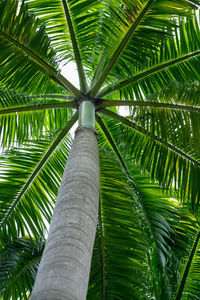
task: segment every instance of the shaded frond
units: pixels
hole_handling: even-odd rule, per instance
[[[134,201],[126,181],[126,175],[123,174],[115,160],[111,159],[102,149],[100,156],[101,160],[101,176],[100,209],[98,221],[98,225],[96,239],[94,248],[89,287],[87,299],[103,298],[114,299],[122,299],[124,296],[127,299],[148,299],[142,296],[149,293],[149,284],[145,277],[148,272],[148,266],[146,254],[146,242],[142,229],[138,226],[139,222],[138,217],[133,208]]]
[[[196,298],[200,296],[200,280],[199,276],[200,258],[200,247],[199,243],[200,235],[199,230],[195,236],[194,235],[193,243],[190,248],[189,256],[184,258],[183,262],[181,266],[182,272],[180,279],[181,279],[179,288],[177,292],[176,299],[176,300],[185,299],[198,299]]]
[[[122,156],[118,161],[123,160],[125,165],[128,166],[128,177],[126,169],[124,171],[127,177],[123,181],[129,185],[129,191],[132,191],[133,208],[135,213],[139,215],[139,226],[142,226],[142,230],[148,245],[147,257],[150,270],[151,278],[147,277],[151,284],[152,293],[156,295],[157,299],[172,299],[176,292],[177,285],[179,281],[179,275],[178,271],[182,263],[182,258],[188,254],[187,249],[191,247],[197,226],[188,212],[184,213],[176,200],[170,199],[168,195],[162,193],[157,184],[150,182],[150,178],[146,174],[141,174],[140,169],[133,164],[130,164],[130,160],[129,153],[130,149],[126,147],[127,143],[122,128],[118,123],[113,120],[108,120],[107,117],[104,121],[112,136],[113,141],[120,145],[120,151]],[[100,145],[105,146],[107,155],[113,149],[109,145],[109,139],[100,136]],[[111,178],[113,175],[113,167],[110,174],[105,178]],[[112,153],[110,156],[113,162]],[[176,195],[172,193],[173,198]],[[114,190],[111,194],[113,196]]]
[[[23,141],[31,138],[36,140],[40,136],[45,132],[54,132],[61,129],[65,126],[67,121],[71,118],[72,114],[72,109],[65,110],[62,105],[67,103],[66,101],[54,100],[42,98],[41,99],[35,96],[30,96],[24,93],[17,93],[12,90],[4,89],[0,89],[0,135],[1,147],[2,149],[6,148],[11,147],[15,145],[23,143]],[[55,103],[55,108],[57,107],[61,109],[53,109],[54,107],[53,103]]]
[[[108,115],[125,124],[125,127],[121,126],[121,131],[125,133],[127,146],[130,150],[130,161],[131,159],[133,164],[135,160],[140,162],[143,169],[148,171],[152,178],[153,179],[158,181],[162,187],[168,190],[174,189],[185,204],[186,202],[193,211],[198,211],[200,192],[198,183],[200,179],[200,165],[199,158],[193,156],[194,152],[187,153],[181,150],[172,144],[164,141],[164,139],[159,139],[149,132],[145,131],[144,129],[133,122],[110,111],[109,110]]]
[[[0,2],[0,19],[1,23],[0,28],[0,63],[1,69],[0,80],[11,88],[20,89],[31,92],[37,91],[49,93],[53,90],[55,84],[51,79],[57,82],[78,97],[80,96],[80,92],[66,79],[60,74],[55,57],[56,53],[50,44],[50,40],[45,31],[45,26],[39,24],[39,20],[34,17],[34,15],[30,14],[23,2],[19,8],[19,1],[9,0]],[[13,80],[13,76],[15,76],[15,80]]]
[[[34,142],[26,142],[21,147],[10,150],[4,153],[1,158],[1,200],[0,204],[1,208],[0,225],[2,230],[10,236],[19,234],[23,235],[27,233],[37,236],[44,233],[46,226],[51,220],[52,210],[64,169],[69,149],[69,141],[66,137],[61,144],[59,144],[65,136],[69,129],[67,125],[52,142],[51,137],[46,137]]]
[[[1,283],[0,288],[0,296],[4,299],[11,299],[15,300],[20,299],[28,299],[34,283],[37,271],[43,251],[45,243],[44,238],[37,239],[37,240],[26,237],[17,238],[17,237],[12,240],[1,240],[0,259],[0,279]]]

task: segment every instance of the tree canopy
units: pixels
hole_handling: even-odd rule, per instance
[[[199,0],[50,0],[0,0],[0,215],[0,299],[29,299],[44,246],[58,190],[73,139],[70,134],[70,130],[77,120],[80,103],[88,99],[95,104],[100,162],[100,194],[98,220],[87,299],[117,299],[196,300],[200,298],[200,248],[199,237],[200,161],[200,37]],[[62,73],[62,67],[71,61],[75,62],[80,83],[75,87]],[[127,116],[121,116],[120,107],[128,107]]]

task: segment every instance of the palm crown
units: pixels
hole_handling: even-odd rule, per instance
[[[200,41],[199,18],[194,9],[200,4],[198,0],[144,0],[139,1],[61,0],[46,1],[32,0],[22,1],[0,0],[0,116],[1,120],[0,127],[2,153],[0,160],[1,187],[0,192],[0,219],[1,235],[0,278],[3,283],[0,290],[3,299],[27,299],[31,291],[44,246],[46,231],[51,218],[56,197],[72,142],[69,132],[77,120],[81,104],[90,102],[95,106],[100,162],[100,196],[96,235],[93,253],[87,299],[198,299],[200,295],[199,261],[200,257],[198,210],[200,195],[200,149],[199,134],[200,122],[199,113]],[[70,61],[75,61],[80,83],[77,88],[61,74],[60,67]],[[129,114],[126,118],[119,114],[119,106],[129,106]],[[89,119],[86,111],[85,123]]]

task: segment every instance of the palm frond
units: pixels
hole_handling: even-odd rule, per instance
[[[62,2],[66,18],[69,30],[72,43],[73,49],[74,54],[78,72],[80,85],[80,90],[84,93],[86,94],[88,89],[86,79],[80,54],[79,46],[78,45],[76,36],[72,21],[70,14],[69,5],[70,4],[66,1],[68,0],[62,0]]]
[[[198,162],[200,153],[199,150],[199,143],[198,143],[200,135],[199,126],[199,106],[193,106],[190,104],[194,103],[198,105],[199,99],[198,83],[191,84],[187,83],[186,85],[173,82],[168,88],[164,88],[162,92],[159,94],[148,95],[147,101],[119,101],[119,104],[130,104],[131,107],[130,112],[130,120],[135,120],[130,122],[118,116],[121,120],[130,124],[137,130],[142,133],[150,136],[150,139],[153,139],[159,143],[163,144],[170,149],[178,153],[198,166]],[[117,100],[106,100],[99,105],[99,110],[102,106],[112,104],[113,101],[117,104]],[[153,98],[154,102],[151,101]]]
[[[158,96],[154,95],[149,95],[144,107],[139,105],[137,109],[131,109],[131,115],[135,122],[144,129],[151,133],[151,134],[161,138],[163,141],[167,141],[187,153],[188,153],[198,159],[200,154],[198,141],[200,136],[199,125],[199,111],[198,104],[200,100],[199,93],[199,83],[197,82],[190,84],[181,84],[174,82],[168,87],[164,88]],[[152,101],[148,106],[149,99],[153,98],[154,100],[153,105],[151,105]],[[190,105],[195,102],[195,106]],[[145,101],[139,101],[141,103]],[[163,103],[164,100],[167,103]]]
[[[110,143],[111,148],[115,154],[119,161],[124,171],[129,178],[130,181],[131,179],[131,175],[130,177],[129,171],[118,148],[113,139],[113,138],[101,117],[98,115],[96,115],[96,119],[101,129],[104,133],[106,138],[107,138],[109,145]]]
[[[66,20],[64,7],[66,2],[69,11],[71,22],[75,36],[83,66],[89,63],[91,66],[91,61],[94,53],[99,51],[98,47],[96,49],[97,42],[101,33],[102,17],[107,14],[107,4],[99,0],[91,0],[87,1],[79,0],[78,1],[70,0],[65,1],[57,0],[50,1],[46,0],[42,3],[38,0],[27,0],[26,3],[28,4],[29,10],[33,12],[45,25],[49,36],[51,36],[51,42],[63,63],[66,64],[69,60],[75,61],[74,50],[72,39],[72,31],[69,27],[69,20]]]
[[[198,299],[196,298],[200,296],[200,284],[199,273],[200,253],[200,248],[199,244],[200,235],[199,231],[195,237],[193,246],[189,255],[188,259],[184,261],[183,266],[184,266],[181,280],[179,288],[177,292],[176,299],[176,300],[185,299]]]
[[[112,135],[112,140],[116,143],[120,143],[120,149],[117,150],[122,153],[122,159],[128,168],[128,177],[126,169],[124,171],[127,177],[123,180],[129,185],[129,190],[132,191],[134,212],[139,215],[139,219],[145,236],[147,240],[148,248],[147,255],[151,279],[148,278],[151,283],[151,293],[156,295],[156,299],[172,299],[176,293],[177,285],[179,281],[179,275],[178,271],[182,263],[182,258],[188,255],[187,249],[192,246],[193,238],[198,227],[188,213],[184,214],[177,201],[162,193],[157,184],[150,182],[149,177],[141,173],[139,168],[129,162],[129,151],[126,146],[127,140],[124,139],[124,132],[119,124],[106,118],[104,122]],[[100,145],[106,148],[107,156],[111,149],[108,143],[111,139],[100,136]],[[111,153],[110,156],[113,162],[113,156]],[[112,178],[111,174],[106,178]],[[175,193],[171,195],[175,198]]]
[[[105,69],[115,50],[118,48],[119,44],[130,28],[136,26],[138,16],[148,1],[122,1],[112,1],[104,2],[97,0],[84,1],[80,0],[75,2],[72,0],[68,0],[67,4],[79,48],[80,56],[84,65],[87,65],[86,72],[90,79],[93,75],[93,70],[95,70],[102,55],[105,51],[106,55],[102,70]],[[182,0],[184,1],[173,1],[173,11],[165,1],[159,1],[159,5],[154,1],[151,9],[141,25],[125,50],[122,58],[119,62],[113,75],[116,76],[120,69],[123,76],[129,74],[127,61],[137,65],[138,58],[141,60],[141,64],[145,64],[149,59],[144,59],[144,55],[152,58],[152,53],[156,52],[158,44],[167,34],[167,26],[172,27],[174,23],[170,21],[170,17],[186,15],[200,2],[192,1]],[[60,52],[65,61],[74,60],[69,28],[68,28],[63,7],[61,0],[45,1],[42,6],[39,0],[27,0],[29,9],[37,15],[47,27],[47,31],[50,36],[55,49]],[[140,36],[144,37],[142,42]],[[158,17],[155,17],[157,12]]]
[[[133,208],[133,200],[128,186],[125,181],[126,175],[123,175],[118,164],[105,153],[102,148],[100,157],[102,162],[101,167],[101,185],[100,208],[97,232],[93,256],[88,294],[87,299],[95,299],[104,297],[110,299],[122,299],[123,296],[127,299],[146,299],[140,296],[142,292],[147,295],[149,291],[149,285],[145,276],[148,272],[148,267],[146,253],[146,246],[145,237],[138,225],[138,217]]]
[[[189,11],[194,7],[190,1],[175,1],[171,2],[161,1],[153,1],[153,2],[131,38],[125,49],[121,53],[116,65],[112,68],[110,76],[108,79],[107,84],[115,83],[118,80],[122,80],[142,70],[148,66],[150,62],[155,61],[159,52],[160,44],[172,36],[172,28],[176,27],[175,16],[190,15]],[[109,53],[113,53],[113,48],[115,49],[124,35],[124,33],[132,27],[137,20],[138,15],[139,16],[143,6],[149,2],[147,1],[137,1],[133,3],[132,1],[124,1],[120,8],[118,7],[119,14],[118,19],[123,21],[120,25],[116,24],[111,25],[110,28],[114,28],[118,27],[122,30],[116,29],[114,30],[115,40],[109,39],[109,44],[106,49],[110,49]],[[197,0],[195,4],[199,4]],[[172,17],[170,21],[170,16]]]
[[[51,137],[47,137],[35,142],[27,142],[19,148],[16,148],[5,152],[1,159],[1,203],[1,210],[0,225],[2,230],[10,236],[19,233],[24,236],[27,233],[37,236],[44,233],[46,226],[46,222],[49,223],[51,218],[53,205],[62,176],[69,149],[69,139],[64,137],[77,119],[77,113],[52,142]],[[11,189],[14,180],[16,186]]]
[[[168,190],[175,189],[177,194],[184,203],[188,203],[189,207],[194,211],[198,211],[200,192],[197,182],[199,181],[200,171],[200,165],[199,158],[196,157],[194,149],[188,154],[170,143],[161,138],[159,140],[152,134],[147,132],[141,127],[127,119],[109,110],[108,115],[125,124],[126,126],[121,128],[121,130],[126,132],[127,145],[131,149],[131,155],[130,159],[140,161],[142,168],[148,171],[153,179],[158,181],[162,187]]]
[[[106,99],[99,99],[95,100],[101,104],[97,104],[97,110],[107,107],[114,106],[125,106],[130,107],[130,111],[136,111],[135,108],[138,107],[147,107],[151,108],[158,107],[162,109],[167,109],[189,111],[194,111],[199,112],[200,98],[200,84],[198,81],[190,82],[183,82],[185,83],[180,82],[172,81],[169,85],[164,87],[160,92],[154,92],[153,94],[149,94],[144,98],[137,100],[131,100],[127,99],[119,100],[114,99],[110,100]]]
[[[162,88],[160,93],[156,92],[152,94],[148,94],[146,98],[147,101],[155,101],[161,103],[165,102],[170,103],[177,104],[191,105],[198,106],[200,103],[200,82],[196,80],[194,81],[188,81],[184,82],[172,81],[166,86]]]
[[[19,1],[10,0],[8,1],[1,1],[0,6],[1,11],[0,16],[1,23],[0,30],[0,63],[1,69],[0,80],[11,88],[22,89],[28,91],[45,91],[51,92],[55,84],[49,79],[53,79],[78,97],[80,96],[80,92],[66,79],[59,73],[58,66],[56,60],[56,54],[54,50],[50,45],[50,41],[45,31],[45,27],[39,24],[38,20],[33,15],[28,12],[27,7],[24,3],[19,7]],[[13,76],[18,79],[13,81]]]
[[[91,91],[91,95],[94,96],[95,96],[103,84],[107,76],[116,62],[118,58],[124,49],[135,31],[143,19],[150,8],[154,0],[148,0],[142,8],[141,11],[138,12],[138,15],[133,22],[133,23],[128,29],[116,50],[115,51],[109,61],[98,80],[97,81]]]
[[[44,247],[45,241],[43,237],[37,240],[32,238],[24,237],[18,238],[17,237],[12,240],[2,240],[3,247],[1,244],[0,255],[0,279],[1,283],[0,290],[0,296],[4,299],[11,299],[15,300],[20,299],[28,299],[34,283],[35,278],[42,254]]]
[[[120,81],[111,85],[100,92],[99,97],[102,97],[116,91],[120,91],[120,98],[133,98],[134,94],[137,99],[142,99],[142,95],[146,96],[160,90],[165,86],[169,85],[170,82],[174,80],[180,82],[200,80],[198,73],[200,52],[199,51],[199,34],[198,17],[194,15],[194,16],[183,19],[179,19],[178,27],[174,27],[174,32],[169,39],[164,40],[161,44],[159,52],[156,53],[155,57],[149,60],[143,67],[138,69],[136,68],[132,71],[132,75],[127,79]],[[181,48],[179,37],[183,31],[186,37],[187,35],[187,46]],[[185,71],[187,69],[187,77]]]
[[[140,170],[137,166],[132,166],[128,169],[132,177],[132,181],[129,180],[126,173],[121,170],[119,162],[113,157],[112,148],[109,146],[108,139],[104,137],[101,131],[99,137],[101,168],[101,179],[102,177],[100,206],[97,233],[95,242],[88,295],[87,299],[102,298],[113,298],[120,299],[125,296],[128,299],[150,299],[157,295],[157,299],[171,299],[174,294],[174,284],[173,280],[178,280],[177,275],[177,269],[171,264],[172,255],[179,268],[181,256],[186,251],[182,244],[187,245],[188,241],[189,225],[192,229],[192,222],[186,223],[179,213],[179,207],[176,201],[168,198],[168,196],[162,193],[157,184],[150,182],[148,176],[141,174]],[[115,141],[120,138],[119,136],[120,128],[113,122],[105,120],[107,125],[112,133]],[[124,155],[123,158],[127,163],[128,156]],[[172,273],[175,279],[171,280]],[[181,220],[183,223],[181,228],[180,224]],[[144,247],[147,246],[143,250],[139,247]],[[145,255],[142,259],[141,255]]]
[[[72,114],[72,110],[70,109],[66,110],[65,107],[74,106],[74,102],[70,104],[69,102],[65,101],[61,102],[60,100],[52,100],[48,98],[40,98],[23,93],[17,93],[12,90],[6,89],[0,89],[0,135],[1,147],[2,149],[9,148],[15,145],[23,143],[23,141],[31,138],[35,140],[45,132],[54,132],[61,129],[65,126],[67,121],[71,118]],[[55,108],[60,108],[59,110]]]

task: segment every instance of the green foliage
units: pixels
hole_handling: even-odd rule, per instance
[[[44,247],[44,239],[42,238],[36,240],[26,237],[22,238],[16,238],[12,240],[2,240],[4,247],[1,246],[0,251],[0,275],[1,279],[0,294],[3,295],[3,299],[28,299],[33,286],[35,277],[39,264]]]
[[[0,218],[0,223],[1,231],[12,238],[19,235],[23,236],[27,233],[36,237],[43,235],[46,230],[46,226],[51,220],[53,204],[62,176],[69,148],[69,140],[66,138],[56,149],[56,145],[60,139],[60,135],[57,136],[52,144],[52,136],[41,137],[37,142],[31,141],[24,142],[20,147],[7,151],[2,154],[0,163],[1,167],[1,175],[0,204],[1,209]],[[47,150],[50,145],[50,151]]]
[[[71,138],[68,133],[78,118],[78,108],[81,101],[92,99],[97,107],[96,117],[100,158],[100,193],[98,221],[87,299],[134,299],[177,300],[181,291],[183,299],[198,299],[200,278],[199,270],[200,252],[198,219],[200,194],[200,107],[200,75],[200,42],[199,17],[195,10],[200,4],[200,0],[126,0],[122,1],[78,0],[27,0],[23,1],[0,0],[0,143],[1,147],[0,168],[0,283],[0,298],[5,299],[28,299],[31,291],[44,246],[46,233],[49,226],[56,197],[70,148]],[[70,60],[76,63],[80,86],[75,87],[59,72]],[[116,101],[124,102],[130,108],[126,117],[121,116]],[[115,100],[112,108],[105,109],[108,100]]]
[[[32,93],[37,90],[44,91],[51,91],[53,87],[48,78],[53,68],[57,69],[57,64],[55,60],[55,51],[50,46],[50,41],[45,31],[45,27],[39,24],[39,20],[35,19],[34,15],[30,14],[27,9],[27,6],[22,4],[19,11],[18,10],[19,5],[17,1],[8,0],[10,1],[1,1],[0,6],[0,19],[1,23],[0,30],[0,62],[1,70],[0,78],[1,82],[6,83],[8,87],[22,89],[26,91],[28,90]],[[43,68],[45,69],[44,73],[40,73]],[[17,80],[12,80],[14,75]]]
[[[114,140],[116,144],[120,145],[121,160],[118,169],[123,160],[123,167],[124,173],[118,174],[114,166],[118,164],[113,159],[113,150],[117,158],[119,154],[112,147],[108,140],[100,134],[99,143],[103,151],[110,159],[110,167],[113,171],[106,176],[102,176],[106,181],[102,186],[102,191],[107,184],[108,181],[114,182],[109,185],[109,202],[107,206],[103,196],[101,201],[105,204],[105,209],[102,205],[102,219],[107,210],[109,210],[109,225],[102,228],[103,233],[108,226],[110,233],[117,219],[119,227],[116,233],[120,239],[120,232],[124,238],[124,232],[120,228],[119,220],[123,220],[125,210],[129,209],[129,215],[132,216],[132,228],[140,229],[140,239],[134,235],[138,243],[146,248],[143,260],[143,271],[147,275],[145,284],[146,290],[141,284],[145,282],[145,278],[140,278],[138,273],[135,271],[140,279],[140,284],[134,284],[131,288],[124,289],[119,288],[122,294],[118,299],[123,299],[123,295],[126,295],[127,299],[151,299],[150,295],[154,295],[158,299],[174,299],[180,282],[180,275],[177,270],[182,269],[187,262],[189,256],[198,231],[198,226],[193,216],[183,209],[177,201],[162,192],[157,184],[153,183],[147,175],[141,173],[138,167],[130,163],[129,153],[131,152],[130,142],[126,135],[123,134],[123,126],[113,120],[105,119],[107,129]],[[94,247],[93,261],[94,277],[102,273],[102,253],[97,256],[97,249]],[[123,243],[116,243],[116,241],[108,248],[112,254],[115,248],[120,247],[119,252],[123,251]],[[134,249],[137,249],[138,244],[132,247],[134,241],[130,240],[129,257],[134,256]],[[122,197],[126,195],[122,201],[113,203],[116,194]],[[102,166],[101,173],[104,174],[108,164],[102,160]],[[123,261],[118,260],[112,264],[120,264],[120,270],[123,270]],[[118,218],[114,219],[115,204],[117,207]],[[109,278],[111,270],[105,270],[105,287],[107,273]],[[135,255],[135,262],[140,263],[140,258]],[[123,208],[124,202],[126,203],[129,198],[130,204]],[[131,290],[133,294],[129,297],[127,291]],[[105,248],[104,259],[106,262],[106,254],[107,248]],[[116,183],[121,184],[122,188],[115,186]],[[107,237],[103,235],[104,243],[106,243]],[[98,273],[95,267],[99,265]],[[96,281],[102,283],[102,278]],[[106,287],[110,290],[110,284]],[[99,295],[94,293],[93,297]],[[175,193],[171,195],[175,198]],[[127,223],[124,219],[123,224]],[[137,254],[141,253],[138,249]],[[121,177],[121,183],[118,181]],[[122,187],[125,187],[124,192]],[[96,243],[98,242],[96,237]]]
[[[23,143],[23,141],[31,138],[35,140],[45,132],[52,133],[63,128],[72,115],[72,111],[69,109],[56,109],[34,110],[35,108],[45,104],[57,103],[66,103],[66,101],[56,100],[52,100],[45,96],[31,96],[25,93],[17,93],[12,90],[4,89],[0,89],[0,132],[1,148],[4,149],[9,148],[14,145]],[[4,112],[3,109],[13,109],[12,113]],[[29,106],[33,106],[27,112],[22,110]],[[21,107],[22,109],[20,112],[17,112],[17,108]],[[54,96],[55,95],[50,95],[50,98]]]

